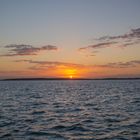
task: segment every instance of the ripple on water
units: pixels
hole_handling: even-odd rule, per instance
[[[30,137],[31,136],[32,137],[33,136],[37,138],[39,137],[44,138],[57,139],[55,140],[59,139],[58,140],[60,139],[63,140],[67,139],[65,137],[59,134],[55,133],[45,132],[41,131],[35,132],[37,131],[30,131],[26,132],[26,135]]]
[[[80,132],[91,131],[80,124],[73,124],[75,125],[66,126],[62,125],[58,125],[51,128],[51,130],[60,131],[75,131],[76,133],[76,131]]]
[[[34,111],[30,114],[35,115],[40,115],[45,113],[45,111],[37,110]]]
[[[139,86],[140,84],[140,80],[121,80],[113,81],[115,80],[83,81],[78,80],[64,81],[59,81],[0,81],[0,139],[9,140],[25,140],[23,139],[32,140],[95,140],[130,140],[128,139],[136,140],[140,140],[140,94],[140,90]]]

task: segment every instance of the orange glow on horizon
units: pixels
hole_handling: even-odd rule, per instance
[[[23,71],[18,70],[8,71],[8,70],[2,73],[0,73],[0,76],[3,78],[7,78],[28,77],[52,77],[67,78],[71,79],[78,78],[98,78],[115,77],[137,77],[135,76],[139,75],[139,70],[140,66],[136,67],[129,69],[131,68],[116,68],[100,67],[94,66],[96,67],[89,67],[91,66],[83,67],[77,67],[67,66],[63,67],[58,66],[54,68],[44,69],[42,69],[37,71],[33,70],[30,70],[26,71],[26,69],[23,69]],[[123,69],[123,74],[122,72]]]
[[[71,79],[73,79],[73,76],[71,75],[68,77]]]
[[[69,69],[64,69],[63,72],[64,76],[69,77],[71,80],[73,77],[77,77],[77,69],[71,68],[67,68]]]
[[[64,68],[58,68],[56,71],[56,72],[58,76],[59,78],[59,76],[62,77],[73,79],[73,78],[77,78],[82,76],[82,73],[81,73],[79,68],[74,68],[76,67],[72,68],[74,67],[66,67]]]

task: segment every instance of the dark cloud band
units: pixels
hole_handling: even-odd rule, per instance
[[[16,56],[31,55],[36,55],[41,51],[50,51],[59,49],[57,47],[52,45],[48,45],[40,47],[33,47],[32,45],[20,44],[19,45],[15,44],[10,44],[12,45],[7,45],[3,47],[8,49],[8,53],[1,55],[0,56]]]

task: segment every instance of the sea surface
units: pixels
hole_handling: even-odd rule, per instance
[[[0,81],[0,140],[140,140],[140,80],[59,80],[41,81]]]

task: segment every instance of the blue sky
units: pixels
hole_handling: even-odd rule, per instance
[[[70,41],[76,40],[82,44],[88,43],[90,39],[98,37],[104,35],[108,34],[115,35],[123,33],[127,31],[132,28],[137,28],[140,23],[140,0],[104,0],[106,1],[101,0],[0,0],[0,27],[1,33],[0,31],[1,44],[14,43],[19,43],[24,42],[22,43],[40,44],[48,42],[49,43],[59,43],[64,42],[64,44]]]

